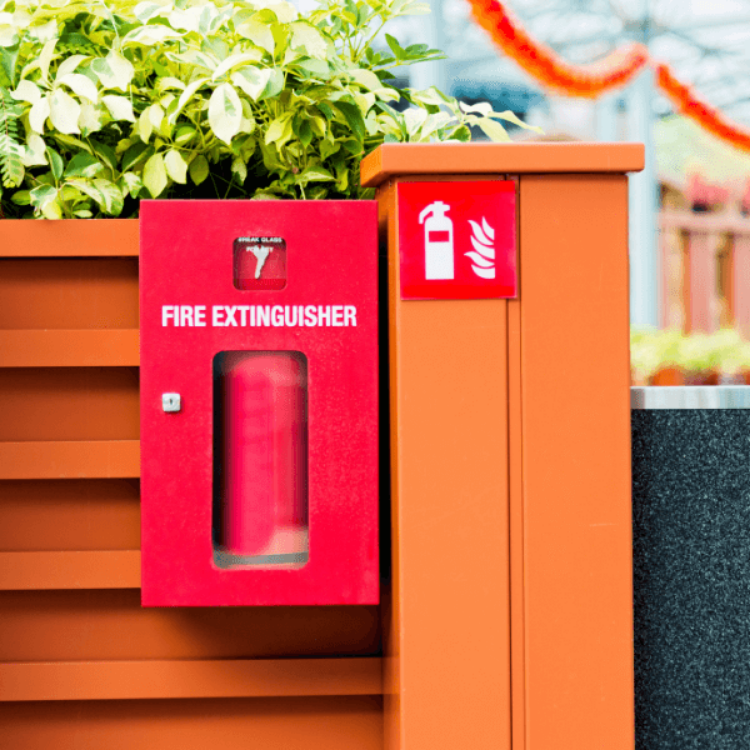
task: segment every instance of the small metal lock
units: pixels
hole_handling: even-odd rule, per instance
[[[181,397],[179,393],[162,393],[162,408],[165,413],[173,413],[181,411]]]

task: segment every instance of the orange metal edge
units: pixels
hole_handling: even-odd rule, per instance
[[[392,494],[392,528],[393,580],[392,613],[387,615],[388,608],[383,608],[385,639],[384,670],[384,724],[386,748],[401,749],[416,743],[415,747],[429,744],[429,733],[414,735],[416,727],[426,728],[423,723],[429,712],[424,709],[424,695],[428,695],[441,680],[438,676],[442,670],[429,667],[423,660],[415,638],[415,630],[421,630],[419,618],[415,618],[414,604],[426,596],[412,590],[408,602],[402,601],[403,573],[399,555],[413,557],[415,551],[404,549],[402,527],[406,522],[401,513],[404,500],[399,496],[403,478],[398,463],[399,450],[395,449],[392,456],[391,475],[393,479]],[[381,235],[389,238],[389,300],[390,318],[389,322],[391,355],[390,368],[391,396],[391,443],[394,447],[402,444],[403,414],[398,396],[405,365],[399,355],[406,346],[413,364],[414,352],[421,351],[426,343],[431,356],[435,356],[428,341],[434,337],[427,335],[430,327],[425,327],[422,313],[432,304],[436,305],[435,313],[444,318],[450,309],[452,318],[456,303],[432,303],[426,302],[402,303],[400,298],[397,241],[398,230],[396,206],[396,183],[402,181],[419,180],[418,176],[410,175],[380,184],[378,192],[381,216]],[[510,698],[493,702],[496,697],[499,681],[508,680],[507,686],[499,691],[509,696],[510,688],[509,669],[495,670],[485,685],[482,681],[488,676],[481,670],[473,678],[479,678],[485,697],[479,701],[486,708],[488,703],[492,704],[491,713],[497,712],[492,721],[486,722],[477,714],[476,707],[461,706],[459,702],[454,705],[447,718],[448,723],[432,722],[433,726],[443,726],[449,733],[464,725],[465,737],[482,737],[479,746],[496,744],[496,739],[504,734],[503,724],[507,727],[507,740],[500,743],[505,748],[510,742],[510,717],[503,718],[501,714],[510,706]],[[455,487],[452,487],[443,498],[429,490],[430,502],[438,519],[443,520],[449,517],[456,502]],[[508,622],[505,627],[494,631],[493,654],[486,654],[486,664],[494,663],[503,649],[507,654],[503,659],[508,662],[510,645],[507,630],[509,626]],[[476,305],[464,302],[459,304],[461,308],[459,317],[461,330],[470,334],[468,338],[475,338],[476,327],[471,325]],[[463,637],[468,638],[464,647],[457,646],[459,653],[465,652],[470,663],[476,658],[476,640],[472,645],[470,633],[466,632]],[[400,682],[405,659],[409,661],[410,688]],[[409,637],[405,639],[404,623],[399,621],[404,609],[410,614],[410,624],[406,624],[406,631],[411,628]],[[460,684],[464,684],[473,677],[464,670],[463,678],[455,677]],[[503,332],[506,333],[505,302],[500,320]],[[451,180],[456,178],[449,175],[434,175],[433,180]],[[412,421],[410,432],[412,443],[418,430]],[[496,179],[497,175],[479,175],[474,179]],[[437,382],[425,372],[425,384]],[[419,535],[414,528],[407,529],[410,538]],[[484,644],[486,633],[482,632],[478,640]],[[503,369],[507,364],[507,350],[503,356]],[[425,436],[428,443],[435,439],[435,435]],[[478,586],[482,586],[478,578],[470,577]],[[506,517],[504,523],[507,527],[507,507],[503,501]],[[493,340],[493,334],[487,329],[488,340]],[[420,690],[420,680],[425,680],[424,689]],[[444,611],[442,615],[450,620],[453,615],[449,615]],[[508,580],[502,584],[507,594]],[[409,312],[408,323],[402,318]],[[438,524],[433,530],[441,529],[442,525]],[[413,502],[415,496],[413,491],[410,498]],[[407,328],[408,338],[403,340]],[[488,484],[495,484],[494,477]],[[413,515],[413,508],[406,515]],[[421,626],[426,628],[426,623],[422,621]],[[426,361],[424,367],[431,368]],[[440,511],[444,503],[446,510]],[[496,618],[491,618],[494,623],[498,622]],[[461,641],[451,639],[455,644]],[[439,324],[436,329],[443,330]],[[501,379],[507,374],[503,371]],[[491,522],[485,529],[492,527]],[[406,705],[407,691],[409,700]],[[490,715],[484,711],[483,716]],[[488,301],[495,304],[499,301]]]
[[[0,367],[84,367],[107,366],[139,366],[139,331],[135,329],[45,330],[0,330]]]
[[[99,441],[44,441],[6,442],[0,443],[0,479],[52,479],[75,478],[132,478],[140,476],[140,441],[135,440]]]
[[[382,693],[381,660],[376,657],[353,658],[178,660],[7,663],[0,665],[0,701],[103,700],[139,699],[377,695]]]
[[[522,750],[526,747],[525,646],[524,630],[525,626],[524,605],[525,582],[524,577],[524,533],[522,395],[522,345],[521,304],[520,300],[523,277],[521,246],[522,240],[520,216],[520,178],[515,175],[516,189],[516,250],[518,297],[509,301],[507,326],[508,366],[508,476],[510,579],[510,639],[511,687],[511,745],[514,750]]]
[[[525,696],[524,583],[524,533],[522,413],[521,338],[521,324],[520,303],[516,300],[509,302],[508,323],[508,370],[509,412],[508,416],[509,446],[509,494],[511,629],[511,711],[512,747],[516,750],[525,749]]]
[[[401,695],[400,674],[398,668],[400,613],[397,603],[400,599],[401,592],[399,548],[399,520],[398,487],[396,482],[391,481],[391,585],[382,592],[381,609],[383,640],[384,748],[397,748],[401,747]],[[399,284],[399,273],[398,264],[394,262],[393,254],[388,251],[388,289],[389,345],[388,357],[389,367],[389,393],[395,393],[398,356],[398,346],[392,329],[398,325],[399,310],[395,291]],[[389,248],[394,247],[397,240],[396,210],[396,191],[395,184],[388,182],[379,187],[377,194],[381,243],[386,242]],[[399,413],[397,399],[390,398],[390,446],[396,445],[399,426]],[[390,464],[391,477],[397,476],[399,464],[397,451],[391,451]]]
[[[29,257],[118,257],[139,255],[139,221],[135,219],[78,219],[46,220],[6,219],[0,221],[0,257],[16,258]]]
[[[632,557],[630,502],[630,420],[628,354],[627,183],[623,175],[533,175],[521,178],[524,281],[520,305],[523,456],[524,672],[525,748],[539,750],[548,747],[633,748]],[[538,221],[543,212],[549,221]]]
[[[113,550],[107,551],[13,552],[0,552],[0,591],[25,590],[119,589],[140,588],[140,550]]]
[[[390,177],[404,175],[452,175],[456,177],[493,173],[505,174],[512,173],[532,174],[567,173],[622,173],[642,170],[645,162],[644,144],[636,143],[584,143],[526,142],[518,143],[416,144],[383,144],[361,162],[360,173],[362,186],[375,187]]]

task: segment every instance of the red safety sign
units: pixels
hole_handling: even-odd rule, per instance
[[[512,298],[517,295],[516,246],[516,211],[515,182],[506,181],[424,182],[398,184],[398,223],[400,258],[401,299],[467,299]]]

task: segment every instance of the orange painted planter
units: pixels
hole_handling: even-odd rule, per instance
[[[145,609],[140,608],[138,222],[133,220],[43,221],[0,221],[0,518],[0,745],[22,747],[133,747],[196,750],[211,746],[245,748],[248,736],[258,750],[346,750],[382,748],[381,618],[378,607],[324,607]]]
[[[362,162],[363,183],[377,188],[383,235],[389,245],[389,299],[392,492],[392,589],[385,631],[385,747],[391,750],[422,750],[460,747],[475,750],[631,750],[634,745],[627,197],[627,172],[643,167],[643,148],[638,145],[530,143],[523,144],[385,145]],[[402,301],[399,292],[397,185],[405,181],[509,178],[517,181],[520,292],[517,300],[445,301]]]
[[[134,747],[191,750],[213,746],[267,750],[429,750],[466,747],[475,750],[632,750],[633,734],[627,241],[627,171],[642,168],[643,150],[637,145],[538,144],[385,146],[362,162],[363,182],[377,187],[383,236],[389,240],[389,352],[391,455],[390,557],[382,607],[322,607],[143,609],[139,607],[138,232],[136,221],[0,222],[0,683],[0,738],[13,747]],[[400,300],[395,185],[406,180],[453,180],[509,178],[517,182],[520,293],[517,300],[404,302]]]

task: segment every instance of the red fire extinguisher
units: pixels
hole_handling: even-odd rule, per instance
[[[223,443],[221,453],[222,503],[221,545],[227,554],[242,557],[263,556],[266,562],[273,562],[273,556],[299,553],[307,543],[307,463],[306,372],[304,356],[295,352],[227,352],[221,361]]]

